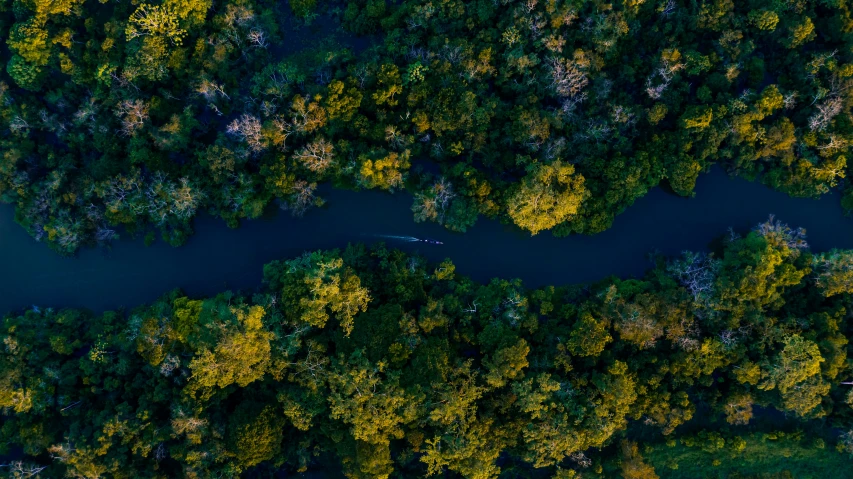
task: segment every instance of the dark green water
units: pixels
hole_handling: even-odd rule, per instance
[[[221,220],[201,216],[195,223],[196,234],[183,246],[176,249],[160,242],[147,248],[141,240],[117,240],[109,252],[94,249],[82,250],[76,258],[62,258],[31,238],[14,222],[12,206],[0,206],[0,312],[32,307],[84,307],[98,311],[147,302],[176,287],[192,295],[212,294],[227,289],[251,290],[261,283],[263,263],[315,249],[345,247],[347,243],[379,241],[378,234],[436,238],[445,244],[440,246],[387,241],[390,246],[421,253],[432,260],[453,259],[459,273],[484,281],[496,276],[522,278],[528,286],[595,281],[610,275],[639,276],[650,266],[647,253],[657,251],[671,255],[684,250],[704,250],[709,242],[731,227],[743,231],[773,214],[791,226],[805,226],[813,251],[853,247],[853,220],[844,217],[836,194],[818,200],[796,199],[754,183],[728,177],[716,170],[699,178],[696,198],[683,199],[656,188],[617,218],[612,229],[598,235],[555,238],[546,232],[533,237],[494,221],[481,220],[466,234],[453,234],[434,224],[414,224],[410,210],[411,198],[404,194],[391,195],[378,192],[331,191],[324,195],[329,207],[311,211],[299,220],[284,213],[268,220],[245,221],[239,229],[228,229]]]

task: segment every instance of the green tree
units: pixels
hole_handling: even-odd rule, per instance
[[[229,419],[229,443],[242,468],[247,468],[275,458],[279,452],[284,429],[284,420],[271,405],[265,405],[264,403],[244,402],[239,405]]]
[[[391,439],[401,439],[404,434],[403,426],[415,419],[420,402],[419,398],[408,393],[399,386],[399,373],[382,373],[386,366],[382,363],[372,364],[359,352],[355,352],[350,358],[337,358],[328,377],[330,392],[328,399],[331,417],[349,426],[349,432],[355,440],[387,447]]]
[[[765,390],[777,389],[782,399],[781,406],[785,409],[796,413],[801,416],[819,415],[821,411],[816,411],[823,397],[828,394],[831,385],[821,378],[821,364],[824,360],[816,343],[797,335],[785,338],[784,347],[774,360],[766,365],[762,372],[763,381],[759,384],[759,388]]]
[[[844,293],[849,293],[853,292],[853,255],[850,251],[836,250],[831,251],[819,254],[813,256],[813,267],[817,276],[815,281],[824,296],[831,296]]]

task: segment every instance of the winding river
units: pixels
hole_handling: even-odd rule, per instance
[[[640,276],[650,265],[647,253],[659,251],[670,256],[684,250],[704,250],[710,241],[731,227],[743,231],[773,214],[791,226],[805,226],[813,251],[853,247],[853,220],[844,217],[837,193],[817,200],[791,198],[760,184],[730,178],[717,168],[698,180],[695,198],[680,198],[656,188],[617,218],[611,229],[598,235],[555,238],[547,232],[531,237],[513,227],[482,219],[465,234],[454,234],[435,224],[415,224],[412,219],[410,196],[370,191],[330,191],[323,195],[328,202],[327,208],[309,211],[304,218],[294,218],[284,213],[269,219],[244,221],[239,229],[228,229],[222,221],[204,215],[195,220],[195,235],[183,246],[176,249],[160,241],[147,248],[141,239],[117,240],[109,251],[85,249],[74,258],[62,258],[27,235],[13,220],[13,207],[2,204],[0,211],[0,313],[32,307],[81,307],[99,311],[148,302],[176,287],[191,295],[209,295],[225,290],[252,290],[261,284],[262,265],[274,259],[296,256],[307,250],[345,247],[348,243],[379,241],[379,234],[435,238],[445,243],[438,245],[387,240],[388,245],[423,254],[431,260],[452,259],[460,273],[484,282],[493,277],[520,278],[529,286],[595,281],[611,275]]]

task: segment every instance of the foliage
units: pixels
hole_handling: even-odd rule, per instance
[[[716,255],[688,253],[679,258],[660,258],[643,279],[608,279],[595,284],[526,290],[519,281],[494,280],[482,285],[456,273],[449,259],[435,266],[380,245],[310,253],[264,267],[266,286],[249,297],[229,292],[192,300],[176,290],[147,306],[99,315],[77,310],[32,309],[6,315],[0,329],[0,406],[5,417],[0,433],[2,443],[22,448],[23,460],[8,467],[49,477],[233,477],[328,467],[332,457],[348,478],[441,475],[490,478],[503,474],[534,475],[533,468],[558,477],[699,477],[787,470],[799,478],[818,467],[835,471],[848,461],[851,425],[848,344],[851,292],[834,286],[847,280],[845,267],[819,266],[820,276],[809,273],[811,266],[847,257],[847,250],[812,256],[800,232],[770,219],[744,237],[730,236]],[[756,433],[753,423],[771,421],[785,411],[789,424],[807,426],[812,433]]]
[[[656,445],[646,456],[661,478],[698,477],[716,478],[741,477],[820,478],[846,474],[847,457],[839,454],[824,444],[822,439],[809,438],[801,432],[770,431],[766,432],[753,432],[740,435],[723,435],[703,432],[668,443]]]
[[[533,234],[550,229],[557,234],[596,233],[609,228],[615,217],[664,180],[679,195],[692,196],[699,175],[713,164],[797,196],[818,196],[844,186],[853,137],[850,2],[807,0],[783,3],[667,0],[572,1],[358,0],[341,5],[312,1],[229,0],[215,6],[207,0],[169,0],[125,3],[88,0],[32,1],[2,6],[0,24],[8,49],[0,50],[0,135],[4,157],[0,173],[0,200],[16,204],[17,220],[32,236],[66,255],[85,245],[108,242],[121,231],[145,234],[157,228],[168,243],[179,244],[192,232],[191,221],[199,211],[210,211],[235,228],[241,219],[258,217],[273,201],[297,216],[323,201],[315,195],[323,182],[349,188],[410,189],[416,221],[435,221],[457,232],[469,229],[480,215],[499,218]],[[297,25],[322,17],[332,32],[302,50],[292,48],[307,32],[298,28],[280,32],[280,18],[295,16]],[[343,31],[374,36],[342,46]],[[437,165],[429,175],[417,170],[424,159]]]

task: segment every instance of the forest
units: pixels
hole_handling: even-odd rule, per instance
[[[839,196],[843,208],[853,215],[853,194],[846,159],[853,144],[853,5],[850,0],[612,0],[0,0],[0,203],[11,205],[20,228],[61,256],[127,236],[179,246],[192,236],[194,217],[211,214],[232,228],[280,210],[297,217],[324,206],[323,188],[388,191],[411,206],[412,219],[464,233],[481,218],[499,220],[516,234],[598,234],[654,187],[690,198],[700,175],[713,167],[796,197]],[[644,276],[533,288],[512,277],[477,282],[457,271],[451,259],[438,262],[379,243],[313,251],[266,264],[260,288],[202,296],[173,290],[150,303],[99,313],[52,304],[0,312],[0,478],[270,478],[305,473],[306,477],[389,478],[824,478],[848,477],[853,449],[853,364],[846,353],[853,332],[853,250],[810,251],[805,232],[771,218],[748,231],[724,231],[707,249],[669,257],[655,253]],[[131,271],[115,282],[136,288]]]
[[[205,211],[234,226],[278,206],[298,216],[323,203],[317,186],[409,192],[414,221],[433,221],[463,233],[481,216],[496,218],[532,234],[548,230],[558,235],[602,232],[632,203],[658,184],[680,195],[691,196],[698,176],[713,165],[796,196],[814,197],[843,188],[843,206],[853,210],[853,188],[846,187],[847,157],[852,140],[853,19],[849,0],[409,0],[318,0],[133,0],[0,0],[0,64],[0,201],[15,204],[17,221],[34,237],[64,255],[127,234],[181,245],[192,232],[192,218]],[[357,48],[340,33],[368,44]],[[333,35],[312,27],[331,24]]]
[[[804,234],[771,218],[743,235],[723,234],[710,253],[687,252],[672,258],[658,257],[643,279],[610,278],[597,283],[526,289],[519,280],[499,279],[479,284],[457,273],[450,260],[435,264],[380,244],[311,252],[264,266],[264,286],[253,293],[224,292],[213,297],[191,298],[175,290],[151,304],[95,315],[84,310],[35,308],[5,315],[0,332],[0,407],[4,413],[0,434],[7,477],[150,478],[281,477],[280,472],[325,471],[325,477],[374,478],[434,476],[476,478],[545,477],[549,478],[772,477],[846,477],[853,448],[853,389],[847,352],[853,294],[853,250],[810,253]]]

